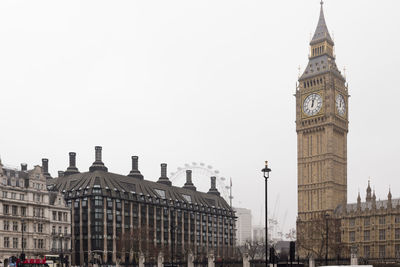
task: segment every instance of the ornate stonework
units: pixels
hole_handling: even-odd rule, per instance
[[[345,79],[336,66],[334,51],[334,43],[329,34],[325,21],[322,4],[321,5],[320,18],[314,36],[310,43],[310,49],[309,62],[304,72],[300,78],[296,93],[296,124],[298,151],[298,221],[304,225],[315,220],[324,220],[326,214],[332,216],[335,209],[339,206],[347,203],[347,144],[348,122],[348,92]],[[297,234],[306,234],[303,229],[299,229],[299,222],[298,225]]]

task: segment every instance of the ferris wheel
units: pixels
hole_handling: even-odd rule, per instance
[[[176,184],[185,184],[186,170],[191,170],[193,179],[196,186],[199,185],[204,187],[202,188],[208,188],[203,186],[209,186],[210,177],[215,176],[216,178],[216,182],[217,188],[221,194],[221,195],[232,207],[232,198],[233,200],[232,191],[232,186],[231,181],[226,178],[220,174],[219,170],[213,168],[213,166],[203,163],[199,163],[194,162],[185,164],[183,167],[178,167],[176,171],[170,173],[170,180]]]

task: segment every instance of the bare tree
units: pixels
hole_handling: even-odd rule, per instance
[[[340,220],[333,218],[326,218],[322,213],[321,215],[313,219],[305,221],[297,220],[297,244],[298,254],[303,258],[312,255],[315,257],[320,259],[325,258],[327,245],[328,243],[328,258],[333,258],[342,253],[342,249],[340,237]],[[326,238],[328,233],[328,241]]]

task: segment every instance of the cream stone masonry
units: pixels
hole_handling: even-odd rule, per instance
[[[36,166],[31,170],[27,170],[27,164],[22,164],[20,170],[13,168],[7,168],[0,164],[0,260],[7,266],[10,256],[20,257],[22,251],[26,254],[26,258],[41,258],[47,255],[59,255],[62,251],[67,257],[71,247],[70,243],[71,223],[70,209],[66,205],[66,203],[61,193],[48,191],[46,185],[46,181],[49,177],[47,170],[47,160],[44,160],[45,167]],[[60,238],[63,244],[61,252]]]
[[[298,139],[298,219],[309,220],[325,213],[332,213],[337,206],[347,202],[347,144],[348,122],[348,90],[345,83],[345,79],[337,69],[332,48],[334,44],[330,37],[325,22],[322,4],[320,17],[316,32],[310,44],[311,52],[308,65],[304,73],[299,79],[299,83],[296,92],[296,128]],[[339,94],[343,97],[345,105],[345,111],[343,115],[339,115],[336,98]],[[317,100],[305,101],[308,96],[317,96],[322,98],[322,103],[316,103]],[[304,109],[316,111],[312,115]],[[317,108],[317,104],[322,105]]]

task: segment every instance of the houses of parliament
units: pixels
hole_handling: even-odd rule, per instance
[[[349,92],[345,78],[339,70],[335,62],[334,42],[330,35],[324,16],[322,1],[318,25],[310,43],[309,62],[303,73],[299,78],[296,90],[296,122],[298,161],[298,206],[297,229],[297,254],[302,258],[312,257],[317,258],[325,258],[327,253],[329,259],[344,258],[349,258],[351,254],[356,254],[359,258],[368,259],[400,259],[400,199],[393,199],[389,189],[387,200],[378,201],[368,182],[364,200],[358,193],[357,203],[347,204],[347,136],[349,128]]]

